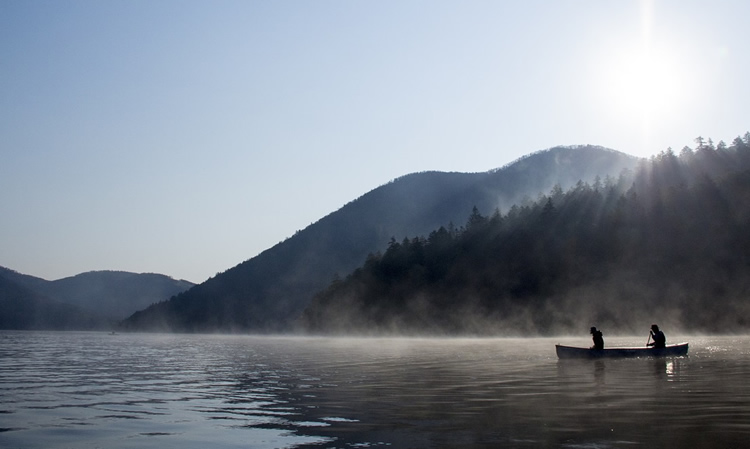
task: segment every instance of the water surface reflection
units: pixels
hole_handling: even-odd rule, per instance
[[[258,447],[367,447],[380,446],[422,448],[555,447],[733,447],[750,444],[750,389],[744,382],[750,363],[746,348],[750,339],[719,338],[691,340],[691,355],[686,358],[607,360],[557,360],[553,343],[581,343],[577,340],[525,339],[410,339],[319,339],[200,336],[117,335],[74,333],[0,333],[0,447]],[[633,345],[628,339],[608,339],[608,344]]]

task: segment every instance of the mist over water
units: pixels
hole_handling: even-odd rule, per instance
[[[432,448],[549,447],[737,447],[750,445],[750,388],[745,381],[750,368],[750,337],[668,337],[670,342],[691,341],[690,354],[687,358],[559,361],[554,353],[554,343],[589,346],[589,336],[543,339],[362,339],[179,335],[32,332],[0,332],[0,447],[17,448],[158,448],[266,448],[299,447],[341,448],[358,447]],[[644,346],[645,338],[607,338],[606,346]]]

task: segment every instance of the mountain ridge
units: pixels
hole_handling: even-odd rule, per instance
[[[567,187],[583,179],[590,180],[597,176],[616,176],[623,170],[632,169],[640,159],[621,152],[597,146],[585,145],[572,147],[556,147],[531,154],[503,167],[480,173],[426,172],[407,174],[368,192],[326,216],[282,242],[182,293],[134,314],[122,322],[122,329],[191,332],[270,332],[287,331],[312,298],[313,294],[333,279],[352,270],[364,260],[368,253],[384,249],[391,238],[424,234],[439,226],[462,222],[474,206],[487,210],[507,208],[529,196],[535,196],[557,185]]]

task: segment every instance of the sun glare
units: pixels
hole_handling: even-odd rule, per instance
[[[608,94],[610,106],[620,114],[634,119],[639,118],[648,122],[674,112],[683,93],[680,72],[675,63],[667,52],[641,48],[641,49],[620,52],[616,61],[609,66],[609,73],[605,74],[602,80],[604,88]]]
[[[612,40],[601,41],[594,62],[592,93],[596,95],[597,110],[602,113],[602,119],[628,130],[640,129],[641,151],[651,151],[651,138],[655,129],[678,120],[690,97],[691,79],[690,67],[684,59],[684,48],[675,44],[682,41],[675,36],[669,36],[667,28],[659,28],[658,33],[654,33],[653,6],[652,1],[644,0],[641,4],[640,33],[632,33],[628,35],[612,36]]]

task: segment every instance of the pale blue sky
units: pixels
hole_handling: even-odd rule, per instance
[[[728,141],[749,130],[750,70],[750,1],[611,1],[589,0],[512,1],[129,1],[2,0],[0,10],[0,265],[50,280],[99,269],[157,272],[198,282],[254,256],[388,180],[416,171],[487,171],[526,154],[558,145],[598,144],[642,157],[691,144],[697,135]]]

